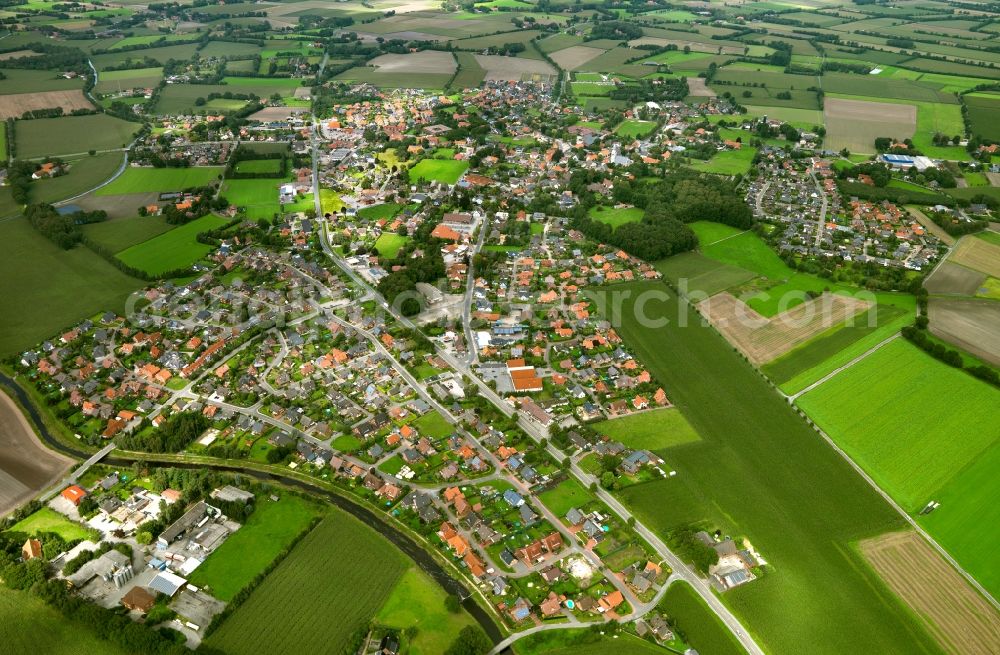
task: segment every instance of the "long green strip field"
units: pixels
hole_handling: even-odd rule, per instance
[[[797,403],[885,490],[909,512],[916,513],[933,499],[942,505],[923,521],[933,536],[946,545],[953,556],[995,595],[1000,595],[1000,576],[995,565],[993,544],[997,542],[1000,513],[995,501],[1000,495],[1000,479],[995,475],[1000,457],[1000,390],[940,362],[900,337],[801,397]]]
[[[762,578],[727,593],[722,597],[768,652],[831,654],[855,653],[908,654],[940,652],[930,637],[861,561],[850,544],[859,539],[903,527],[903,519],[761,379],[724,339],[708,327],[661,282],[640,282],[614,286],[614,290],[632,292],[623,304],[620,335],[661,383],[702,440],[658,451],[679,474],[674,478],[627,487],[620,496],[645,524],[662,534],[679,525],[698,521],[736,535],[745,535],[771,564]],[[670,319],[665,327],[644,326],[634,314],[638,296],[647,291],[661,294],[645,303],[645,315]]]

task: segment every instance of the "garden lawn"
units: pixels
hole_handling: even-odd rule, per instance
[[[803,421],[794,410],[719,334],[709,327],[662,282],[645,281],[615,285],[615,291],[632,293],[622,304],[620,325],[615,326],[627,345],[668,392],[702,440],[665,451],[676,477],[626,487],[618,494],[643,523],[663,537],[673,527],[697,521],[709,528],[746,536],[771,564],[765,575],[752,583],[729,591],[722,598],[767,652],[824,654],[861,653],[899,654],[938,653],[939,649],[915,619],[865,565],[851,545],[863,537],[901,528],[906,524],[887,502]],[[670,318],[662,327],[638,320],[634,305],[643,292],[656,292],[662,300],[650,297],[644,308],[646,316]]]
[[[453,426],[436,410],[431,410],[415,420],[411,425],[422,435],[432,439],[444,437],[450,435],[454,430]]]
[[[388,259],[393,259],[410,238],[408,237],[399,235],[395,233],[387,232],[381,234],[374,244],[381,257]]]
[[[358,216],[364,219],[369,220],[389,219],[394,217],[402,210],[403,205],[396,203],[383,203],[366,207],[358,211]]]
[[[797,403],[818,424],[884,489],[908,511],[916,511],[930,500],[933,493],[1000,439],[1000,391],[991,386],[937,360],[900,337],[799,398]]]
[[[611,208],[598,205],[591,208],[588,213],[591,218],[610,225],[615,228],[627,223],[640,221],[644,215],[644,210],[635,207],[619,208]]]
[[[176,168],[129,167],[119,177],[106,186],[97,191],[97,195],[124,195],[128,194],[176,192],[195,187],[207,186],[218,181],[218,177],[223,173],[225,167],[215,166]]]
[[[321,653],[342,648],[363,630],[384,605],[404,573],[411,564],[397,549],[366,525],[342,511],[330,507],[327,517],[302,540],[207,641],[208,645],[231,655],[270,653]]]
[[[342,435],[331,441],[331,446],[338,451],[348,453],[356,451],[363,445],[361,441],[350,435]]]
[[[450,185],[455,184],[468,168],[468,162],[456,160],[423,159],[409,170],[409,179],[413,182],[417,182],[422,179],[428,181],[435,181]]]
[[[291,541],[309,526],[310,521],[320,512],[313,502],[285,493],[277,503],[265,497],[256,499],[257,507],[243,526],[232,535],[195,570],[190,577],[190,583],[200,587],[207,587],[213,596],[228,602],[270,564]]]
[[[594,429],[623,444],[630,449],[658,450],[677,445],[694,442],[701,439],[679,410],[672,408],[645,411],[601,422],[593,425]]]
[[[5,653],[36,653],[48,655],[78,655],[82,653],[99,653],[103,655],[125,655],[127,651],[99,637],[89,625],[70,619],[29,592],[15,591],[0,585],[0,642]]]
[[[50,532],[57,533],[63,540],[68,541],[79,539],[86,539],[90,537],[90,531],[83,526],[70,520],[61,514],[47,507],[43,507],[11,527],[10,531],[26,533],[30,535],[36,535],[41,532]]]
[[[116,254],[117,258],[126,264],[155,275],[188,267],[215,249],[214,246],[198,242],[196,238],[199,233],[211,230],[226,224],[230,219],[212,214],[208,214],[127,249]]]
[[[465,610],[453,614],[445,608],[446,591],[415,565],[404,573],[375,617],[379,624],[401,631],[412,628],[416,631],[415,637],[407,642],[409,655],[435,655],[446,652],[458,633],[467,626],[479,626]]]
[[[595,497],[574,478],[567,478],[555,487],[541,493],[539,497],[543,504],[557,516],[562,518],[573,507],[579,508],[593,501]]]

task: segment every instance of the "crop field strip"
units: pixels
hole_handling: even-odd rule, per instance
[[[928,629],[945,647],[947,652],[957,655],[990,655],[1000,643],[1000,613],[981,596],[920,536],[914,530],[889,534],[860,542],[859,548],[869,563],[895,592],[921,617]]]
[[[675,478],[627,487],[620,496],[644,523],[661,534],[678,525],[706,521],[747,537],[774,565],[774,571],[750,585],[727,592],[724,600],[769,652],[845,653],[862,648],[869,652],[910,654],[940,652],[911,617],[872,576],[861,571],[847,544],[863,535],[873,535],[904,526],[903,519],[773,391],[716,332],[707,326],[661,282],[636,282],[616,286],[633,292],[622,308],[623,322],[617,331],[659,381],[702,439],[694,443],[660,452],[679,473]],[[671,318],[664,328],[645,326],[634,318],[634,299],[644,291],[665,293],[666,302],[646,302],[646,315]],[[719,412],[719,403],[725,401],[727,411]],[[818,585],[827,593],[814,593]],[[795,460],[795,467],[781,464]]]
[[[407,567],[404,556],[364,524],[340,511],[330,510],[330,515],[311,531],[253,592],[247,600],[208,640],[208,644],[235,655],[269,652],[326,652],[330,644],[344,644],[360,628],[364,626],[387,599]]]

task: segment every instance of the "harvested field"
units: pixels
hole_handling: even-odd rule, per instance
[[[551,52],[550,57],[560,68],[569,71],[575,70],[587,62],[605,53],[605,51],[601,49],[584,46],[572,46],[552,53]]]
[[[42,446],[18,407],[4,392],[0,392],[0,516],[3,516],[56,481],[69,467],[73,460]]]
[[[962,238],[950,256],[951,261],[987,274],[993,277],[1000,277],[1000,246],[972,236]]]
[[[888,534],[861,542],[860,549],[865,558],[887,584],[922,620],[925,626],[947,652],[957,655],[980,655],[995,654],[1000,643],[1000,615],[926,541],[913,530]]]
[[[476,62],[486,71],[485,80],[490,81],[498,80],[519,81],[530,79],[535,76],[553,76],[558,73],[552,66],[543,60],[536,60],[494,55],[475,55]]]
[[[929,304],[930,331],[935,335],[993,364],[1000,366],[1000,303],[986,300],[947,299],[933,298]]]
[[[943,229],[926,216],[920,208],[913,206],[907,206],[906,208],[915,219],[930,233],[947,245],[954,245],[956,240]]]
[[[61,107],[68,114],[77,109],[93,109],[93,105],[88,101],[80,89],[12,94],[0,96],[0,119],[15,118],[21,117],[25,112],[34,110]]]
[[[869,302],[847,296],[828,294],[797,306],[768,319],[749,308],[745,303],[728,293],[720,293],[698,304],[698,309],[706,319],[755,364],[759,365],[770,361],[826,330],[865,310],[870,306]]]
[[[951,294],[971,296],[976,294],[983,284],[986,278],[986,274],[945,261],[927,278],[924,285],[930,294]]]
[[[700,97],[715,97],[717,96],[716,92],[707,86],[704,78],[694,77],[688,77],[687,82],[689,89],[689,95]]]
[[[846,147],[853,152],[874,152],[874,138],[882,136],[903,139],[912,137],[915,131],[917,116],[916,106],[910,105],[884,103],[826,97],[824,101],[824,117],[827,130],[826,147],[832,150],[838,150]]]
[[[19,50],[11,52],[0,53],[0,61],[4,61],[10,59],[14,59],[23,57],[27,57],[40,54],[32,50]]]
[[[376,67],[380,73],[452,73],[458,68],[452,53],[441,51],[423,51],[404,55],[392,54],[381,55],[369,61],[367,65]]]

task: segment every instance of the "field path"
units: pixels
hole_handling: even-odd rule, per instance
[[[871,355],[901,335],[898,331],[897,333],[880,342],[867,351],[856,357],[800,391],[792,395],[785,394],[790,403],[794,403],[798,398],[826,382],[838,374],[856,364],[865,358]]]
[[[750,231],[751,230],[744,230],[744,231],[724,237],[713,242],[703,245],[708,246],[714,245],[733,238],[738,237]]]

